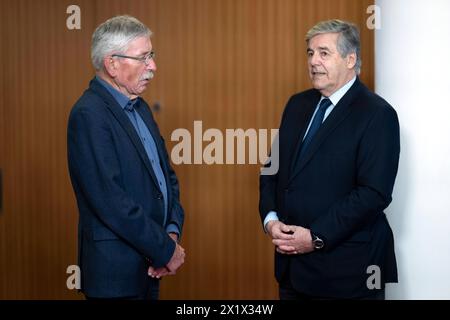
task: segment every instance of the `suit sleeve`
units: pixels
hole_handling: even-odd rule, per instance
[[[162,227],[151,218],[149,214],[144,214],[142,206],[134,201],[127,193],[121,184],[121,175],[117,152],[112,136],[109,125],[102,115],[90,109],[84,108],[73,112],[69,118],[68,133],[68,148],[69,166],[72,177],[80,187],[85,198],[99,219],[118,236],[125,241],[150,260],[153,266],[158,268],[166,265],[172,256],[175,249],[175,242],[170,238]]]
[[[277,202],[277,192],[278,180],[279,176],[278,171],[272,175],[268,175],[260,174],[260,188],[259,211],[261,220],[264,228],[264,220],[269,212],[273,211],[275,212],[279,212]],[[282,118],[279,131],[280,136],[286,116],[289,112],[288,111],[289,107],[292,103],[294,97],[291,97],[286,105]],[[269,167],[272,165],[270,161],[263,166],[265,167]],[[281,140],[280,137],[274,141],[279,144]],[[280,145],[275,149],[280,151]],[[275,148],[272,146],[271,156],[272,156],[272,152]],[[278,160],[280,163],[279,155]]]
[[[399,125],[397,115],[394,109],[389,106],[383,106],[374,116],[365,131],[360,142],[357,158],[356,186],[346,197],[332,206],[326,214],[318,218],[310,227],[312,231],[324,237],[327,249],[331,249],[350,236],[360,228],[375,219],[390,203],[392,199],[392,193],[398,167],[400,148]]]
[[[168,184],[171,189],[172,199],[172,204],[168,219],[168,224],[175,224],[180,232],[179,239],[181,238],[182,230],[184,222],[184,211],[181,205],[180,198],[180,193],[178,180],[176,174],[171,165],[167,150],[165,146],[165,142],[162,136],[161,137],[163,144],[164,161],[167,165],[169,179]]]
[[[259,210],[261,219],[264,228],[264,220],[269,212],[273,211],[277,213],[277,201],[276,197],[278,178],[278,173],[271,175],[266,175],[260,174],[260,189]],[[265,164],[265,168],[270,166],[270,162]]]

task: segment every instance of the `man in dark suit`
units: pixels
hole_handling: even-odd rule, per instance
[[[270,235],[275,246],[275,275],[279,285],[280,299],[326,299],[333,298],[384,299],[384,290],[386,282],[397,282],[397,273],[393,235],[383,210],[389,205],[398,166],[400,148],[398,119],[395,110],[383,99],[366,88],[360,81],[358,76],[361,64],[359,32],[354,24],[338,20],[319,22],[306,35],[309,74],[314,88],[292,96],[286,105],[279,131],[279,169],[276,175],[260,175],[260,213],[266,232]]]
[[[152,32],[143,24],[131,16],[119,16],[107,20],[95,30],[92,40],[91,57],[97,73],[88,88],[74,106],[69,117],[68,130],[68,158],[70,174],[79,209],[78,244],[78,257],[81,270],[81,289],[87,298],[142,299],[157,299],[159,292],[159,279],[163,276],[175,273],[184,262],[185,252],[178,242],[183,225],[184,213],[179,201],[179,188],[177,178],[170,165],[168,155],[157,125],[147,104],[140,96],[146,88],[156,69],[150,36]]]

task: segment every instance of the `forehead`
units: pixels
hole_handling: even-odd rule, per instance
[[[152,47],[152,45],[149,37],[138,37],[130,42],[128,48],[127,53],[136,53],[140,54],[141,53],[145,53],[151,51]]]
[[[336,48],[337,42],[339,35],[338,33],[325,33],[323,34],[319,34],[315,36],[310,39],[308,44],[308,48],[315,49],[323,47],[326,47],[332,49],[332,48]]]

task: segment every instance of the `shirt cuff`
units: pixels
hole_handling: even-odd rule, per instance
[[[267,233],[266,226],[268,222],[273,221],[279,221],[279,219],[277,213],[274,211],[270,211],[266,216],[263,223],[265,232]]]
[[[179,236],[178,237],[180,236],[180,232],[178,226],[175,224],[169,224],[166,228],[166,232],[169,233],[175,233]]]

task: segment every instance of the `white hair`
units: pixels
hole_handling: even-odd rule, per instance
[[[112,54],[123,54],[128,48],[130,42],[139,37],[150,37],[152,33],[149,28],[137,19],[127,15],[117,16],[109,19],[98,26],[94,32],[92,37],[91,54],[91,58],[94,68],[98,71],[103,69],[103,61],[106,56]]]

